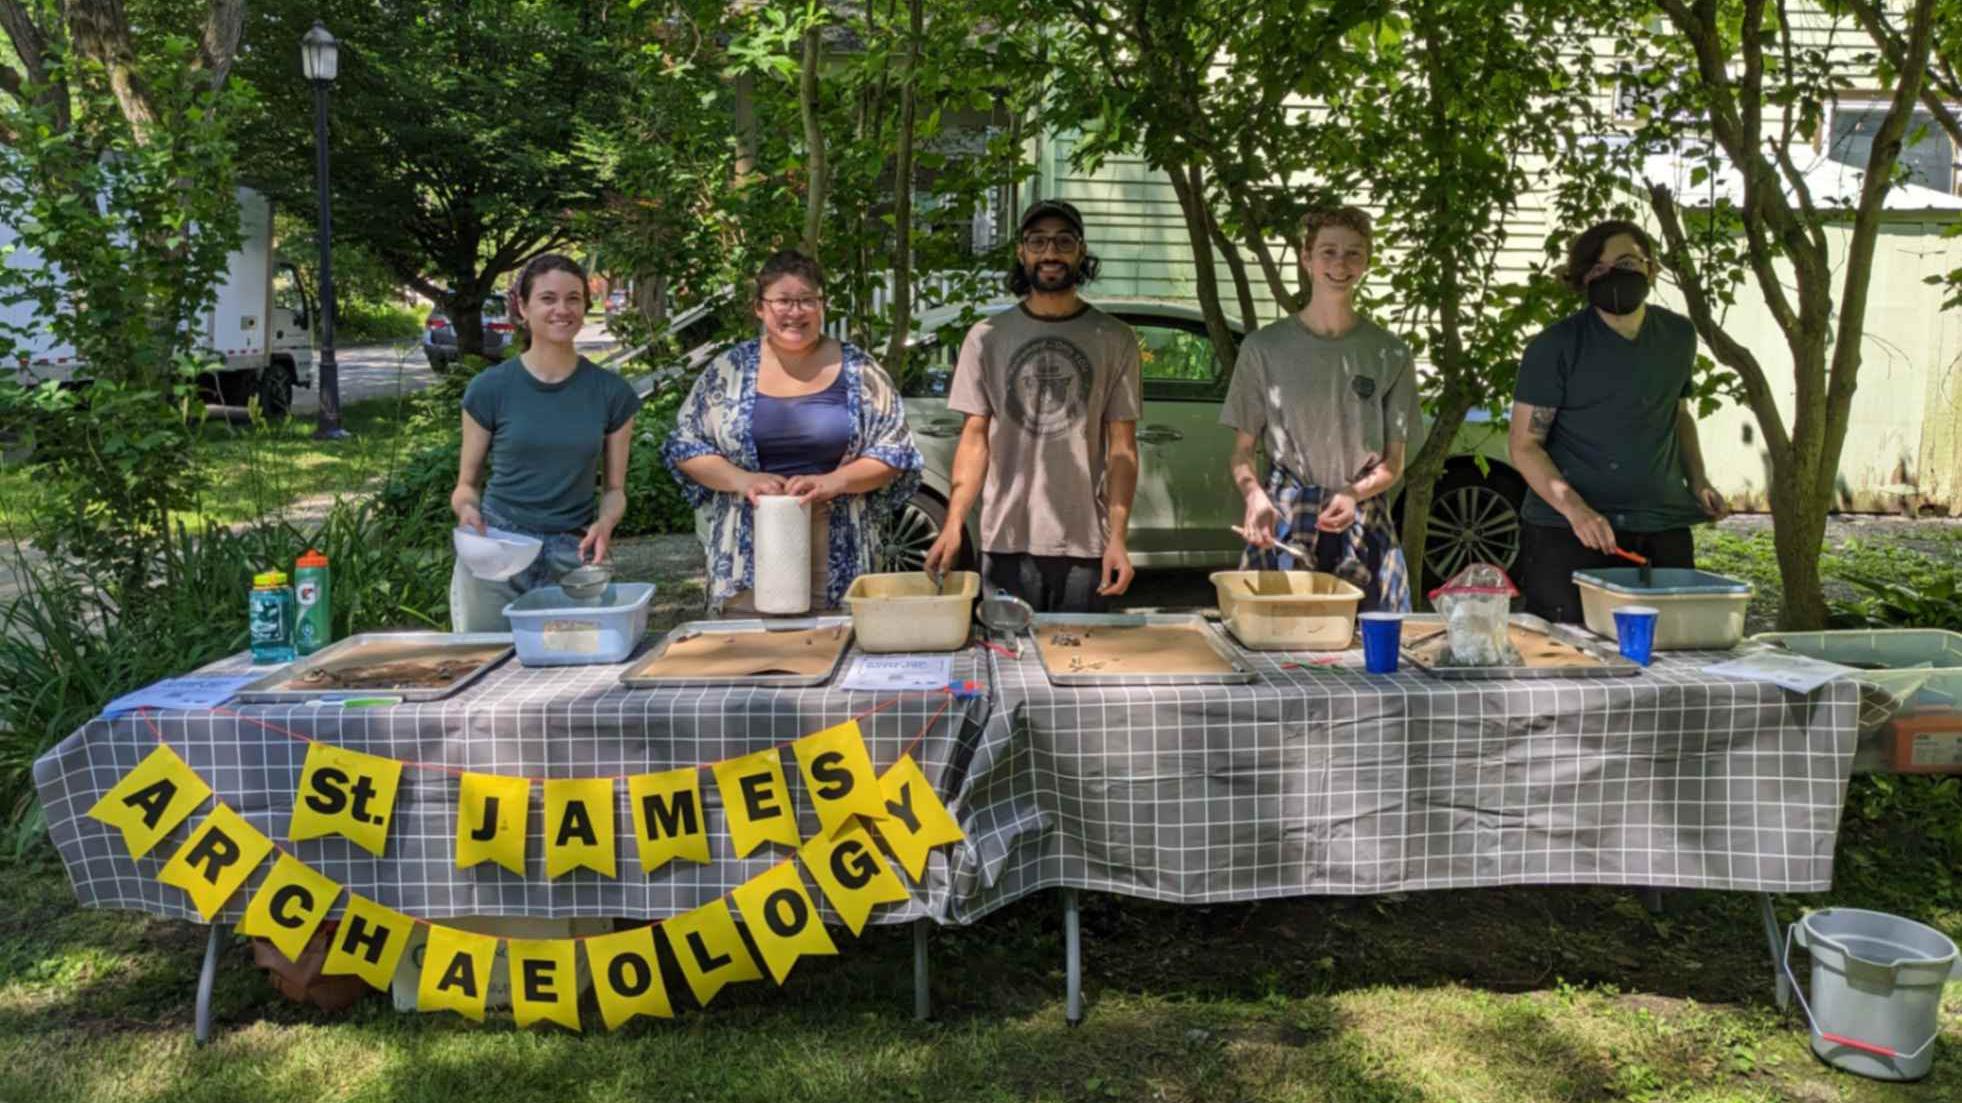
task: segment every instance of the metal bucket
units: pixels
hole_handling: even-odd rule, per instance
[[[1962,978],[1962,965],[1955,943],[1928,926],[1885,913],[1849,908],[1832,908],[1808,914],[1788,928],[1782,967],[1808,1020],[1814,1053],[1834,1067],[1875,1079],[1900,1081],[1921,1079],[1930,1069],[1934,1041],[1939,1034],[1939,1012],[1945,981]],[[1810,1001],[1791,975],[1790,957],[1792,941],[1807,949],[1812,961]]]

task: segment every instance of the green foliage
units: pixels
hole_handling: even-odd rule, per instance
[[[335,636],[382,628],[446,627],[450,555],[416,546],[390,510],[379,503],[338,501],[316,530],[281,522],[264,522],[237,530],[210,525],[195,533],[181,526],[160,547],[151,588],[143,601],[118,601],[123,579],[97,566],[26,558],[18,553],[11,567],[22,590],[0,609],[0,810],[10,828],[33,817],[30,768],[37,757],[119,695],[241,650],[247,643],[246,601],[252,573],[272,567],[287,568],[309,545],[325,553],[332,562]]]
[[[341,39],[340,70],[330,100],[335,239],[356,245],[404,283],[447,308],[465,352],[479,351],[481,302],[501,277],[538,252],[570,241],[571,215],[596,203],[599,167],[591,137],[617,124],[618,63],[633,52],[638,29],[652,18],[632,5],[563,4],[541,0],[491,0],[447,6],[369,4],[351,0],[277,0],[248,8],[246,40],[279,47],[250,50],[240,57],[236,77],[260,91],[262,108],[240,122],[241,149],[257,164],[310,166],[314,150],[312,90],[299,71],[298,38],[319,18]],[[265,184],[298,218],[311,220],[315,209],[312,174],[303,172],[275,173]]]
[[[191,64],[198,49],[189,39],[165,36],[133,64],[154,117],[139,125],[118,109],[107,75],[54,44],[53,86],[0,102],[0,130],[14,138],[0,154],[0,220],[40,262],[0,264],[0,301],[31,306],[29,326],[0,325],[0,362],[55,344],[70,345],[94,384],[77,391],[29,376],[0,378],[0,415],[51,490],[34,535],[56,553],[84,557],[116,579],[116,596],[125,602],[147,601],[158,544],[168,543],[170,511],[186,506],[198,483],[190,454],[202,406],[193,401],[201,322],[239,233],[230,144],[223,118],[243,101],[233,92],[211,89],[207,75]]]

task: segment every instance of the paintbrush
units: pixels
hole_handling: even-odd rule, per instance
[[[1638,565],[1639,569],[1638,575],[1640,586],[1645,589],[1652,588],[1653,584],[1653,567],[1648,557],[1616,547],[1611,549],[1611,553]]]

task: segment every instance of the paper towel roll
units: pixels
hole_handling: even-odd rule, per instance
[[[756,611],[772,614],[801,614],[809,611],[811,602],[811,515],[809,506],[793,496],[766,495],[758,498],[754,516],[754,567],[753,598]]]

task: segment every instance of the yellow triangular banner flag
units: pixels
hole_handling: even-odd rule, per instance
[[[217,804],[168,861],[159,875],[160,881],[183,889],[190,897],[202,917],[209,922],[274,848],[271,841],[225,804]]]
[[[571,939],[530,940],[508,939],[506,943],[513,1014],[520,1028],[539,1022],[554,1022],[574,1031],[581,1030],[578,1008],[579,989],[576,968],[577,942]]]
[[[549,879],[581,867],[592,869],[607,877],[616,877],[615,817],[616,812],[612,778],[545,780],[546,873]]]
[[[662,925],[672,951],[698,1004],[705,1007],[724,986],[732,983],[760,980],[763,974],[741,937],[724,898],[719,898],[692,911],[668,918]]]
[[[663,772],[633,776],[627,779],[640,867],[643,875],[650,875],[671,859],[680,858],[703,864],[711,861],[699,783],[700,769],[690,767]]]
[[[877,904],[910,900],[910,893],[888,866],[865,826],[856,822],[835,836],[821,835],[809,840],[799,852],[799,857],[817,882],[827,899],[855,936],[860,934],[872,910]]]
[[[662,979],[651,926],[641,926],[612,934],[591,937],[584,940],[594,987],[606,1026],[612,1031],[640,1014],[668,1018],[674,1014]]]
[[[778,751],[773,748],[714,764],[713,768],[736,857],[745,857],[767,840],[796,848],[801,842]]]
[[[498,938],[432,924],[428,935],[418,990],[417,1009],[423,1012],[453,1010],[475,1021],[483,1021]]]
[[[793,863],[783,862],[732,891],[732,897],[774,980],[783,985],[796,961],[803,955],[833,955],[838,952],[820,920],[816,907],[804,887]]]
[[[877,777],[857,722],[851,720],[795,740],[792,748],[821,823],[823,834],[830,834],[855,815],[881,819],[886,813]]]
[[[888,816],[877,823],[878,832],[913,881],[919,882],[923,875],[928,855],[933,847],[962,840],[965,836],[958,824],[943,805],[922,771],[910,755],[904,755],[881,776],[881,787]]]
[[[531,782],[525,778],[465,772],[460,779],[455,859],[458,868],[469,868],[488,859],[521,876],[525,875],[526,845]]]
[[[210,788],[170,747],[159,745],[90,808],[87,815],[120,830],[131,857],[140,859],[212,794]]]
[[[280,854],[267,877],[249,903],[237,930],[242,934],[266,938],[290,961],[297,961],[340,895],[342,887],[290,855]]]
[[[373,987],[384,991],[390,988],[402,955],[406,950],[416,923],[411,917],[350,892],[349,902],[329,944],[329,950],[322,967],[322,975],[356,975]]]
[[[378,857],[384,854],[387,832],[403,768],[400,762],[316,742],[308,750],[296,794],[288,837],[297,842],[332,834],[342,835]]]

